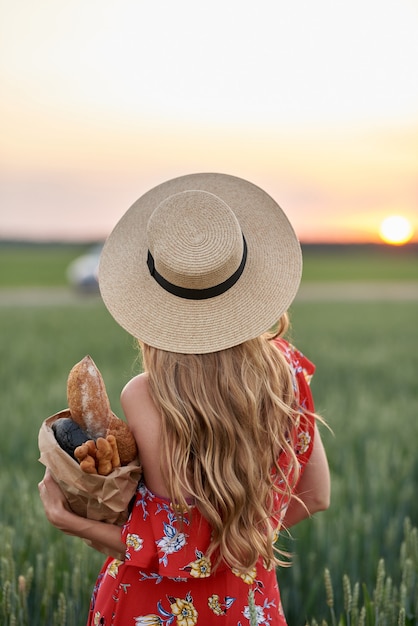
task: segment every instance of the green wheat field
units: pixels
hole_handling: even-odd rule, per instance
[[[292,327],[289,338],[318,366],[312,384],[317,409],[333,430],[321,429],[329,459],[332,477],[332,508],[292,529],[292,537],[282,537],[282,546],[293,552],[293,567],[277,571],[289,626],[309,624],[379,625],[418,624],[418,453],[418,299],[359,301],[296,301],[291,310]],[[73,364],[89,353],[103,373],[114,412],[120,416],[119,392],[130,377],[140,371],[140,362],[133,340],[113,322],[98,297],[79,297],[66,306],[13,306],[3,302],[0,288],[1,371],[0,454],[0,626],[81,626],[85,623],[91,591],[104,558],[77,539],[63,535],[47,523],[36,489],[44,469],[38,461],[37,435],[43,419],[66,407],[66,378]],[[353,279],[414,281],[418,290],[417,257],[402,257],[397,267],[392,254],[385,266],[391,274],[386,277],[384,263],[364,260],[361,273],[357,256],[349,269],[349,259],[327,252],[328,258],[308,254],[305,264],[308,280],[348,280]],[[76,250],[52,250],[42,252],[43,279],[39,278],[40,259],[0,250],[0,287],[63,284],[62,269]]]

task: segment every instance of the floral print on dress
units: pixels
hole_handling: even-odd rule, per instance
[[[188,594],[185,599],[170,597],[171,604],[170,607],[173,613],[176,617],[178,626],[194,626],[197,622],[198,614],[193,604],[193,600],[190,594]]]
[[[237,576],[243,580],[246,584],[250,585],[254,583],[256,579],[257,574],[257,570],[255,566],[254,568],[253,568],[247,572],[243,573],[238,570],[239,569],[233,568],[232,569],[233,574]]]
[[[114,578],[116,578],[118,574],[119,568],[119,566],[123,564],[123,561],[117,560],[119,559],[114,559],[114,560],[110,562],[109,566],[108,566],[106,574]]]
[[[165,565],[167,565],[168,559],[168,555],[172,554],[181,550],[186,544],[186,536],[183,532],[179,532],[174,526],[164,522],[164,536],[158,541],[156,543],[158,547],[161,551],[162,555],[159,560],[161,562]]]
[[[158,615],[154,614],[147,614],[149,615],[140,616],[135,618],[135,626],[161,626],[163,623],[161,619]]]
[[[190,575],[195,578],[206,578],[210,576],[211,572],[211,562],[201,551],[196,549],[195,552],[196,560],[190,563],[185,568],[184,566],[183,570],[190,572]]]
[[[137,507],[142,508],[143,516],[144,521],[149,514],[148,512],[147,503],[155,498],[154,494],[148,490],[144,483],[140,481],[137,491],[137,496],[135,502],[135,508]]]
[[[164,608],[161,600],[157,605],[159,614],[149,614],[135,617],[135,626],[150,626],[163,625],[170,626],[176,620],[175,624],[178,626],[196,626],[198,619],[198,613],[193,604],[193,598],[189,592],[184,599],[172,596],[167,596],[167,599],[170,604],[170,611]]]
[[[297,439],[296,448],[296,453],[297,455],[301,454],[305,454],[309,447],[311,442],[311,437],[309,433],[309,431],[301,431],[298,435]]]
[[[143,545],[143,539],[138,535],[134,533],[128,533],[126,539],[126,546],[131,548],[136,552],[142,549]]]
[[[265,600],[263,605],[255,605],[256,615],[256,624],[264,626],[270,626],[271,622],[271,616],[269,612],[271,608],[278,610],[274,600],[271,601]],[[246,605],[243,613],[245,618],[250,622],[250,609],[248,605]]]
[[[226,595],[222,602],[218,594],[212,594],[208,599],[208,605],[212,612],[217,616],[225,615],[229,608],[232,606],[236,599]]]

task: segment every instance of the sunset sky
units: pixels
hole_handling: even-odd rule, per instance
[[[191,172],[218,171],[247,178],[270,193],[286,211],[302,241],[377,241],[379,225],[388,214],[407,216],[415,228],[414,241],[418,241],[418,7],[416,0],[328,0],[285,2],[278,0],[144,1],[140,0],[37,0],[12,0],[0,8],[0,238],[91,239],[104,237],[138,196],[165,179]]]

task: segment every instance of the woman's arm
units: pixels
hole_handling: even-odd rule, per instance
[[[310,458],[305,468],[296,490],[295,494],[298,498],[292,498],[283,521],[283,527],[288,528],[294,525],[317,512],[328,509],[330,502],[330,477],[328,463],[326,455],[318,428],[315,424],[314,446]]]
[[[46,516],[50,523],[66,534],[77,536],[87,541],[96,549],[106,554],[124,560],[125,546],[121,539],[121,527],[103,522],[87,519],[77,515],[72,512],[63,493],[47,468],[44,478],[38,486],[41,499],[45,510]]]

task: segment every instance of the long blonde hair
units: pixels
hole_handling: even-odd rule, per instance
[[[274,493],[278,494],[284,504],[289,498],[298,475],[298,464],[288,436],[295,424],[295,397],[290,368],[283,355],[270,339],[273,335],[264,335],[231,348],[213,353],[195,355],[172,353],[142,345],[144,368],[147,372],[151,394],[162,415],[161,442],[161,466],[171,500],[180,512],[189,510],[184,494],[191,493],[198,509],[212,527],[212,540],[208,555],[217,554],[215,566],[222,560],[242,572],[250,570],[261,555],[267,568],[283,562],[274,548],[274,528],[271,521]],[[278,464],[278,457],[283,450],[290,456],[290,466],[285,474]],[[287,315],[279,321],[279,334],[283,334],[288,326]]]

